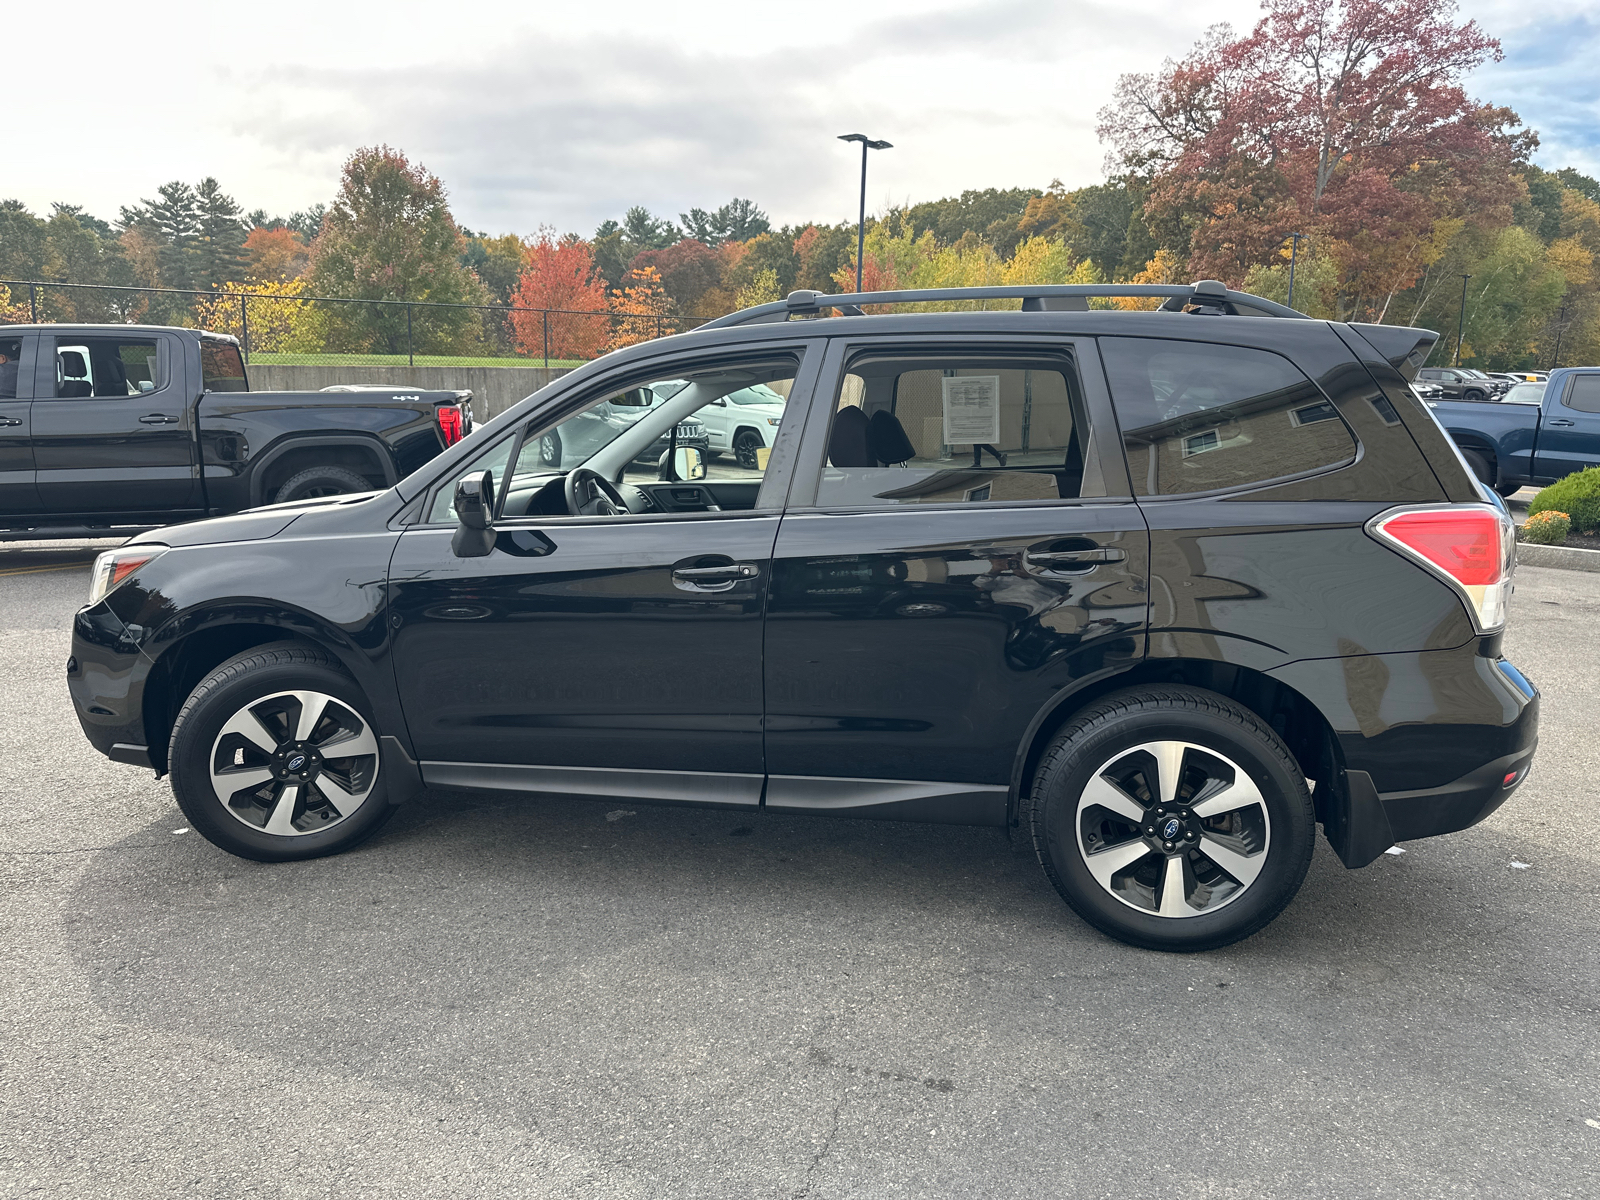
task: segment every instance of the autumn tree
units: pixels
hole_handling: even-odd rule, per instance
[[[558,359],[589,359],[604,351],[609,336],[608,297],[603,280],[597,276],[590,244],[572,233],[557,239],[553,228],[546,226],[523,246],[523,268],[511,300],[515,308],[508,316],[516,345],[526,356],[541,357],[546,353],[545,332],[549,331],[548,356]],[[598,316],[585,316],[581,313],[602,313]]]
[[[680,217],[686,237],[714,247],[726,241],[747,241],[770,231],[771,225],[765,214],[751,200],[736,198],[711,213],[695,207]]]
[[[310,277],[317,294],[365,300],[370,304],[338,306],[333,324],[352,345],[366,345],[395,355],[411,349],[431,353],[447,353],[465,348],[480,329],[479,316],[469,308],[425,307],[420,305],[482,305],[490,299],[478,278],[459,261],[465,243],[450,212],[442,181],[399,151],[385,145],[359,149],[344,163],[339,190],[313,247]]]
[[[697,313],[702,299],[721,281],[722,261],[714,250],[701,241],[685,238],[673,245],[659,250],[647,250],[636,255],[629,265],[636,272],[648,267],[656,270],[673,307],[684,313]]]
[[[1150,74],[1123,75],[1099,126],[1118,166],[1152,178],[1145,217],[1164,232],[1168,248],[1188,256],[1191,272],[1238,283],[1252,265],[1266,261],[1290,230],[1314,235],[1340,267],[1340,314],[1368,313],[1413,282],[1422,268],[1418,256],[1438,220],[1462,216],[1503,224],[1521,193],[1514,171],[1533,144],[1511,111],[1478,105],[1459,83],[1472,68],[1500,57],[1499,45],[1471,21],[1457,23],[1452,0],[1266,0],[1266,14],[1249,35],[1237,39],[1227,26],[1214,26],[1187,56]]]
[[[281,282],[296,278],[304,273],[309,261],[309,249],[299,234],[286,226],[280,225],[274,228],[258,226],[251,230],[243,244],[245,263],[243,273],[245,281],[253,283]]]
[[[611,292],[610,306],[614,321],[608,348],[615,349],[639,343],[677,331],[676,327],[666,319],[668,311],[668,298],[655,267],[646,266],[636,270],[630,270],[624,278],[622,286]]]

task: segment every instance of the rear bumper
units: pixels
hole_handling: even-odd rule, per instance
[[[1330,843],[1348,868],[1367,865],[1394,843],[1461,831],[1488,817],[1525,781],[1537,744],[1539,697],[1537,691],[1509,661],[1479,655],[1476,642],[1457,649],[1300,662],[1271,672],[1316,704],[1333,728],[1344,767],[1317,797],[1318,814]]]

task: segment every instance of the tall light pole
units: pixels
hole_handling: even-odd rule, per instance
[[[1459,367],[1460,355],[1464,329],[1464,316],[1467,288],[1467,281],[1472,277],[1468,274],[1462,274],[1463,283],[1461,300],[1460,313],[1458,320],[1458,336],[1455,357],[1453,365]]]
[[[864,248],[864,229],[867,163],[868,151],[892,148],[892,144],[882,140],[872,140],[859,133],[853,133],[848,135],[839,135],[838,140],[861,143],[862,153],[860,200],[860,213],[858,223],[858,246],[856,280],[856,291],[858,295],[862,290],[862,279]]]
[[[1293,232],[1287,235],[1292,239],[1291,262],[1288,284],[1288,290],[1287,307],[1293,309],[1295,270],[1297,257],[1298,241],[1303,239],[1307,235],[1297,232]]]

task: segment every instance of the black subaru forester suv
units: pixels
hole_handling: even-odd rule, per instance
[[[1536,744],[1537,692],[1500,653],[1514,554],[1513,526],[1407,386],[1437,336],[1424,330],[1320,321],[1209,281],[1190,286],[1040,287],[828,296],[805,292],[591,362],[523,401],[387,492],[275,506],[147,534],[100,558],[90,604],[77,614],[68,683],[87,737],[110,758],[169,773],[182,811],[218,847],[257,860],[307,859],[359,844],[401,803],[436,785],[756,810],[1011,826],[1027,836],[1066,903],[1103,932],[1143,947],[1194,951],[1237,941],[1274,919],[1302,885],[1318,824],[1346,866],[1364,866],[1395,842],[1465,829],[1499,807],[1525,777]],[[785,398],[770,451],[738,466],[669,444],[676,423],[757,383]],[[607,444],[547,466],[540,439],[615,395],[665,380],[690,382]],[[638,451],[666,433],[669,453],[641,468]]]

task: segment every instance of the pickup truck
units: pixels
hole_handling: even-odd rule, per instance
[[[0,540],[94,536],[221,515],[267,504],[390,487],[472,430],[471,392],[392,388],[331,389],[323,392],[251,392],[238,341],[230,336],[183,328],[125,325],[0,325]]]
[[[1527,485],[1541,486],[1600,463],[1600,367],[1555,369],[1544,384],[1532,382],[1515,385],[1502,400],[1474,401],[1441,399],[1426,402],[1436,418],[1456,443],[1474,473],[1505,497]]]

